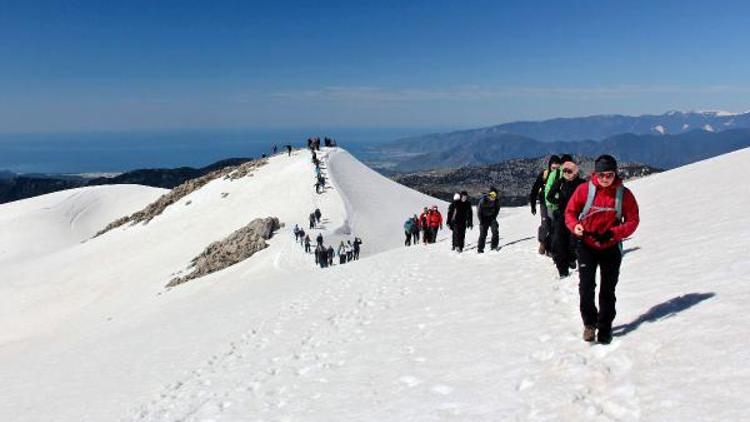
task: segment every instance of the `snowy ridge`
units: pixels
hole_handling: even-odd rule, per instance
[[[501,252],[474,254],[477,230],[468,232],[469,250],[461,256],[451,252],[446,240],[427,246],[401,247],[403,219],[433,201],[370,172],[344,151],[333,149],[320,153],[334,186],[317,196],[312,186],[314,172],[307,151],[273,158],[251,178],[211,182],[145,226],[128,227],[23,264],[0,265],[0,326],[11,328],[0,335],[0,419],[19,421],[55,420],[194,421],[217,420],[470,420],[742,420],[750,417],[743,396],[750,383],[744,334],[750,326],[747,313],[750,234],[749,201],[731,181],[743,178],[750,150],[744,150],[629,183],[641,206],[641,227],[625,245],[614,340],[608,347],[581,342],[575,278],[556,280],[552,263],[535,253],[537,219],[525,208],[501,210]],[[265,249],[244,262],[167,292],[161,289],[167,277],[184,266],[195,251],[258,215],[276,215],[286,224]],[[315,206],[323,210],[325,239],[351,238],[342,227],[363,238],[365,259],[320,271],[288,235],[295,222],[302,224]],[[20,201],[18,206],[34,209],[32,202]]]

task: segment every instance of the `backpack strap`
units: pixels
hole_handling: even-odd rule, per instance
[[[624,187],[625,186],[621,185],[617,187],[615,202],[616,220],[619,224],[622,220],[622,213],[623,215],[622,207],[622,203],[624,192]]]
[[[588,215],[593,204],[596,193],[596,186],[589,180],[588,185],[587,199],[584,207],[582,211],[579,215],[579,221],[584,219]]]

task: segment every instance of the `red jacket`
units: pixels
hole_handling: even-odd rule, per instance
[[[583,241],[586,245],[595,249],[605,249],[613,246],[633,234],[639,224],[639,212],[638,205],[631,191],[625,187],[623,194],[622,205],[623,222],[616,221],[615,203],[616,199],[616,190],[622,183],[622,179],[616,178],[610,186],[606,188],[599,186],[598,179],[595,174],[590,178],[597,188],[592,207],[610,208],[611,210],[591,213],[579,222],[579,216],[585,206],[588,195],[589,183],[581,184],[573,194],[565,210],[565,224],[573,234],[575,226],[579,223],[583,225],[584,232],[601,234],[611,229],[613,235],[612,239],[602,244],[590,236],[584,235]]]
[[[442,226],[442,216],[439,211],[435,210],[429,213],[428,217],[429,223],[429,227],[432,228],[438,228]]]

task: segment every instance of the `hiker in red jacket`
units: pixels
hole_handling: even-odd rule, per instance
[[[425,244],[430,243],[429,215],[429,211],[427,207],[424,207],[423,213],[420,214],[419,221],[419,226],[422,231],[422,243]]]
[[[595,162],[595,171],[589,183],[582,184],[576,189],[565,210],[565,222],[570,231],[580,239],[578,250],[580,310],[584,325],[583,337],[585,341],[593,341],[595,334],[599,342],[606,344],[610,342],[612,337],[612,323],[616,315],[615,304],[615,288],[618,281],[620,266],[622,258],[621,241],[634,233],[639,223],[639,212],[637,203],[631,191],[623,186],[622,181],[616,174],[617,166],[616,160],[611,155],[601,155]],[[598,312],[595,301],[596,272],[599,266],[601,282]]]
[[[439,230],[443,228],[443,218],[436,205],[434,205],[430,211],[428,215],[428,220],[430,235],[430,243],[435,243],[437,234]]]

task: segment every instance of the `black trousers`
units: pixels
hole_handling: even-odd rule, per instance
[[[538,241],[544,245],[546,250],[551,250],[551,245],[550,238],[551,240],[552,222],[546,206],[546,202],[542,199],[540,199],[540,204],[539,208],[541,220],[538,232]]]
[[[417,244],[419,243],[419,239],[420,237],[419,232],[420,234],[419,230],[416,230],[412,232],[412,243],[416,245]]]
[[[466,225],[461,225],[455,224],[452,229],[452,245],[453,249],[463,250],[465,241]]]
[[[552,251],[555,264],[558,270],[561,275],[569,273],[569,263],[575,259],[575,239],[565,225],[562,216],[556,216],[554,222],[552,238]]]
[[[411,246],[412,234],[409,230],[409,232],[405,232],[405,237],[406,235],[405,242],[405,246]]]
[[[498,224],[497,220],[493,220],[489,222],[480,221],[480,230],[477,248],[479,252],[483,252],[485,246],[488,229],[491,229],[492,236],[491,239],[491,248],[496,249],[499,244],[499,235]]]
[[[578,248],[579,270],[580,280],[579,284],[580,304],[580,311],[584,325],[597,327],[600,332],[611,333],[612,323],[616,315],[615,305],[616,301],[615,290],[618,281],[622,255],[619,245],[603,250],[598,250],[588,247],[581,242]],[[597,310],[595,301],[596,279],[597,266],[600,270],[601,284],[599,294],[599,309]]]

